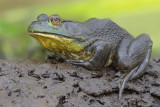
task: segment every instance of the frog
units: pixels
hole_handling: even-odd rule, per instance
[[[121,99],[126,83],[131,80],[139,78],[144,74],[149,62],[151,55],[153,42],[148,34],[144,33],[141,34],[136,38],[128,32],[128,31],[121,27],[110,19],[105,19],[91,18],[86,21],[82,22],[75,21],[62,19],[58,14],[54,14],[49,16],[46,14],[40,14],[37,18],[37,20],[32,22],[29,26],[28,29],[29,34],[37,40],[41,45],[43,47],[49,52],[53,52],[56,57],[64,59],[67,62],[74,65],[83,67],[90,70],[97,71],[101,70],[103,68],[108,66],[112,66],[121,71],[124,72],[119,82],[120,83],[119,90],[119,99]]]

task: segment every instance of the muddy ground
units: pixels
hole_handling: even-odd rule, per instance
[[[105,68],[101,71],[96,72],[87,70],[83,68],[79,67],[63,62],[57,62],[48,60],[44,62],[38,62],[33,60],[29,60],[24,62],[20,61],[10,61],[0,60],[0,107],[106,107],[110,106],[110,107],[114,106],[123,107],[150,107],[148,106],[156,107],[160,107],[160,57],[155,57],[157,58],[152,58],[148,67],[145,74],[141,78],[128,82],[124,91],[123,96],[119,102],[118,99],[118,90],[119,92],[118,83],[114,81],[116,77],[115,75],[117,71],[114,68],[110,67]]]

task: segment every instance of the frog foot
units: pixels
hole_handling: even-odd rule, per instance
[[[81,60],[77,61],[78,60],[65,60],[71,64],[84,67],[88,69],[91,69],[92,66],[90,62],[85,62]]]
[[[126,82],[131,79],[131,78],[137,71],[139,67],[138,65],[137,67],[136,67],[130,71],[130,72],[125,74],[124,76],[123,74],[123,80],[121,77],[119,80],[119,90],[120,88],[119,95],[119,101],[121,99],[123,91],[125,87]]]

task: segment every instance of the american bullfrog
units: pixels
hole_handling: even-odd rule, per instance
[[[64,59],[68,62],[72,64],[84,67],[91,70],[99,70],[104,67],[112,64],[116,68],[117,68],[121,71],[125,72],[121,85],[120,84],[119,99],[120,99],[125,86],[125,83],[130,80],[137,78],[144,74],[145,70],[148,65],[150,59],[152,48],[152,41],[148,34],[142,34],[135,38],[124,29],[111,20],[109,19],[102,19],[92,18],[84,22],[80,22],[62,19],[59,15],[56,14],[49,16],[45,14],[38,15],[37,21],[33,21],[30,25],[28,29],[29,34],[39,41],[40,44],[47,50],[53,52],[56,56]]]

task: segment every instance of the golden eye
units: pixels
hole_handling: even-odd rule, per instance
[[[52,25],[56,25],[57,26],[61,24],[61,20],[60,16],[56,15],[52,15],[50,18],[50,23],[51,21]]]

